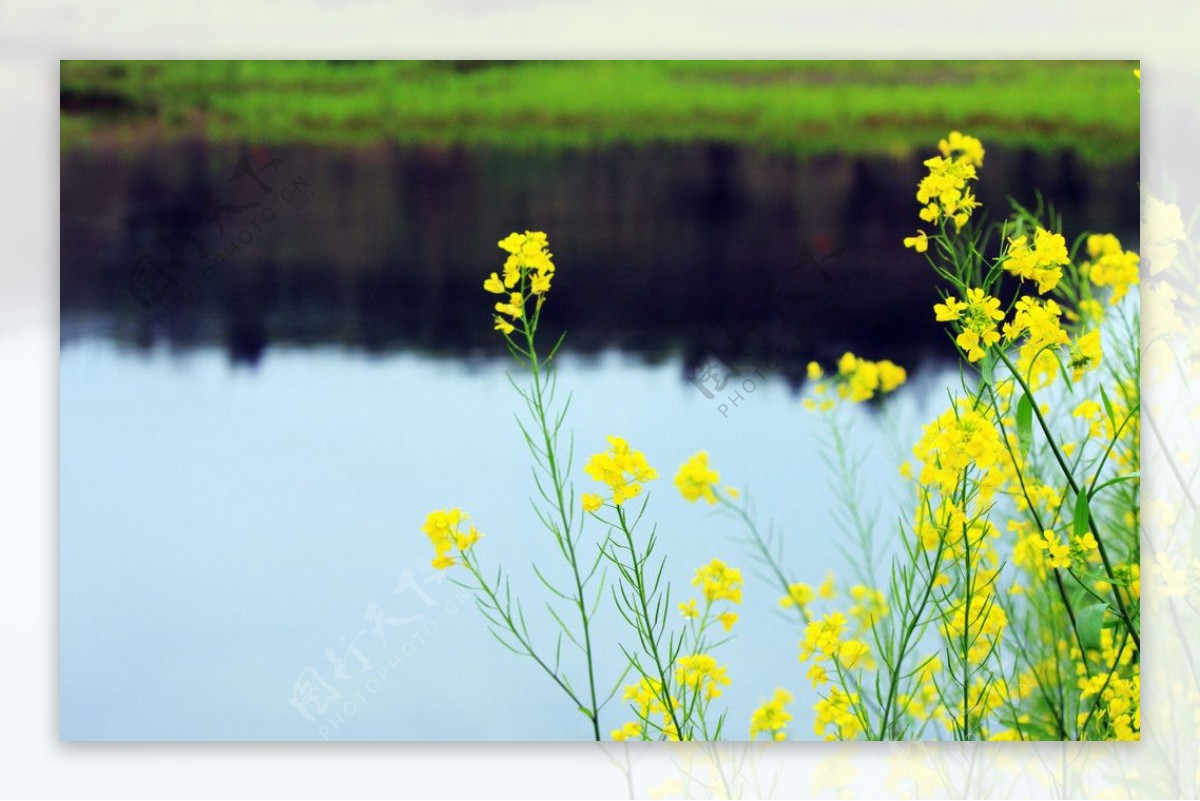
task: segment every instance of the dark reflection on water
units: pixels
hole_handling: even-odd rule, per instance
[[[655,362],[679,352],[690,369],[712,354],[728,364],[772,366],[796,377],[809,358],[833,358],[845,349],[914,366],[949,354],[944,334],[931,319],[935,288],[923,259],[899,245],[917,226],[914,186],[923,172],[921,156],[800,159],[722,145],[619,147],[596,152],[518,153],[386,146],[352,151],[312,148],[217,147],[194,141],[126,155],[98,150],[65,152],[61,172],[61,291],[63,343],[97,336],[147,348],[164,341],[174,348],[221,343],[234,361],[257,362],[269,346],[336,343],[374,353],[405,349],[457,356],[502,354],[480,282],[503,261],[494,243],[510,230],[547,230],[560,271],[544,316],[551,329],[569,328],[571,349],[588,353],[613,346]],[[991,148],[977,188],[985,208],[996,217],[1008,208],[1007,195],[1032,206],[1035,188],[1063,215],[1068,237],[1089,229],[1112,231],[1136,248],[1138,162],[1097,169],[1066,152],[1053,156]]]

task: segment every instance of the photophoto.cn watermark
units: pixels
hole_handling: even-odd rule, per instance
[[[130,266],[126,279],[126,289],[156,325],[164,325],[202,297],[222,268],[233,264],[276,224],[280,214],[302,197],[308,186],[308,180],[300,173],[290,174],[284,167],[285,159],[257,146],[243,153],[233,167],[224,192],[211,191],[198,200],[199,212],[192,215],[183,231],[164,239],[162,250],[142,253]]]
[[[438,636],[447,620],[469,605],[470,593],[452,584],[447,590],[445,572],[433,571],[420,575],[412,567],[401,570],[388,604],[371,601],[367,602],[361,619],[351,624],[333,641],[327,642],[323,648],[323,658],[303,668],[294,683],[287,703],[311,726],[315,735],[326,741],[342,735],[359,714],[377,700],[381,692],[401,682],[405,668],[422,654]]]
[[[757,352],[768,354],[760,367],[741,367],[728,364],[710,353],[688,377],[690,381],[722,417],[726,418],[747,404],[750,397],[779,365],[772,353],[797,352],[805,345],[813,343],[838,309],[835,298],[852,296],[861,289],[868,273],[865,267],[854,262],[847,248],[834,247],[826,237],[817,237],[812,246],[804,245],[800,250],[794,279],[776,283],[769,292],[767,313],[764,319],[746,329],[739,338],[740,346],[755,345]],[[738,352],[737,343],[726,333],[726,352]]]

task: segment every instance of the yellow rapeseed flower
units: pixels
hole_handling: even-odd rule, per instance
[[[938,144],[942,155],[927,159],[924,163],[929,169],[929,174],[922,178],[918,185],[916,197],[922,207],[918,216],[924,221],[934,224],[948,219],[954,223],[956,231],[961,229],[969,219],[971,214],[980,204],[968,185],[976,178],[976,167],[982,165],[984,150],[979,140],[956,131]],[[912,246],[918,246],[915,240]]]
[[[1005,317],[998,299],[987,295],[981,288],[968,288],[966,296],[961,302],[948,297],[945,303],[934,305],[935,317],[940,321],[955,321],[959,323],[960,332],[956,338],[956,344],[965,351],[969,361],[974,362],[979,361],[985,354],[985,349],[999,342],[1000,336],[996,323]]]
[[[918,253],[925,253],[928,249],[928,235],[922,230],[918,230],[917,235],[912,237],[904,237],[903,244],[905,248],[912,248]]]
[[[512,292],[508,302],[497,302],[494,307],[496,311],[509,316],[515,319],[519,319],[523,317],[524,313],[523,296],[518,292]]]
[[[984,159],[985,151],[981,141],[973,136],[965,135],[956,130],[950,132],[947,137],[939,141],[938,148],[942,155],[946,157],[957,155],[967,160],[975,167],[982,167]]]
[[[1069,263],[1069,256],[1064,237],[1060,234],[1051,232],[1039,227],[1035,231],[1032,247],[1028,242],[1028,237],[1023,235],[1011,240],[1002,267],[1008,272],[1023,279],[1035,281],[1040,295],[1053,290],[1057,285],[1063,274],[1062,267]]]
[[[1052,568],[1066,569],[1071,567],[1072,562],[1070,545],[1060,541],[1057,534],[1051,530],[1043,530],[1042,535],[1042,540],[1037,544],[1039,549],[1045,552],[1048,565]]]
[[[486,291],[495,294],[506,294],[506,288],[497,273],[493,272],[484,282],[483,287]]]
[[[1102,361],[1103,355],[1100,328],[1093,328],[1072,342],[1070,346],[1070,364],[1073,374],[1073,380],[1078,381],[1085,372],[1095,369]]]
[[[642,483],[656,479],[658,475],[656,470],[648,465],[642,452],[633,450],[623,438],[615,436],[608,436],[609,449],[593,455],[584,467],[585,473],[594,479],[608,485],[612,493],[612,504],[619,506],[628,500],[639,495],[642,489]]]
[[[821,699],[813,706],[816,716],[814,722],[814,732],[828,740],[845,739],[853,739],[863,732],[862,722],[854,711],[859,701],[858,693],[847,693],[836,685],[831,687],[829,696]],[[834,731],[826,731],[831,725]]]
[[[717,497],[714,490],[719,481],[719,473],[708,466],[708,453],[701,451],[694,455],[679,468],[675,478],[675,483],[686,500],[693,502],[702,498],[710,504],[716,503]]]
[[[1111,287],[1113,291],[1109,299],[1110,304],[1119,303],[1130,287],[1139,284],[1139,257],[1137,253],[1124,251],[1118,239],[1110,234],[1098,234],[1087,237],[1087,249],[1090,260],[1081,265],[1081,270],[1095,285]]]
[[[784,608],[790,608],[794,606],[803,609],[811,603],[815,596],[814,590],[809,584],[803,583],[793,583],[788,586],[788,595],[780,598],[779,605]]]
[[[693,586],[701,589],[707,601],[711,603],[722,600],[726,600],[739,605],[742,600],[742,575],[739,569],[729,567],[718,559],[713,559],[711,562],[698,568],[693,579]]]
[[[1021,375],[1030,376],[1033,388],[1040,388],[1052,382],[1059,373],[1058,349],[1069,343],[1069,336],[1061,325],[1062,309],[1054,299],[1042,299],[1026,295],[1017,300],[1012,321],[1005,323],[1003,327],[1004,338],[1010,342],[1021,341],[1017,363]]]
[[[667,739],[678,740],[678,733],[674,728],[670,712],[664,703],[665,696],[661,681],[648,676],[642,676],[637,684],[626,685],[624,689],[623,700],[631,701],[635,714],[639,721],[648,721],[659,715],[662,721],[661,732]],[[614,739],[646,739],[646,728],[640,722],[626,724],[622,729],[612,732]],[[677,702],[673,696],[668,697],[673,706]],[[624,736],[618,738],[618,731]]]
[[[792,715],[785,710],[785,706],[793,701],[793,696],[786,690],[780,688],[775,690],[773,697],[764,703],[752,713],[750,728],[750,740],[756,739],[760,733],[767,733],[772,740],[779,741],[787,740],[786,726],[792,719]]]
[[[484,290],[492,294],[509,295],[508,301],[495,303],[494,328],[507,336],[515,330],[515,325],[499,315],[505,315],[515,321],[525,317],[526,287],[533,296],[541,296],[548,292],[555,269],[545,233],[527,231],[523,234],[514,232],[498,243],[499,248],[509,253],[500,274],[493,271],[483,283]]]
[[[459,563],[451,553],[457,551],[460,556],[468,551],[478,540],[481,536],[475,526],[469,525],[464,532],[463,525],[470,516],[458,508],[436,510],[429,513],[421,530],[426,534],[434,548],[435,556],[431,564],[435,569],[442,570]]]
[[[680,657],[677,662],[676,675],[676,682],[709,700],[719,697],[722,693],[722,686],[730,685],[731,681],[727,675],[725,666],[719,666],[711,655],[699,653]]]
[[[801,643],[800,662],[808,661],[810,658],[817,662],[822,662],[830,659],[837,655],[842,634],[846,628],[847,622],[845,616],[838,612],[833,612],[825,615],[821,620],[813,620],[807,624],[804,639]]]
[[[871,650],[866,643],[858,640],[848,640],[839,644],[837,652],[837,662],[845,670],[851,670],[861,665],[868,667],[872,666],[869,655]]]
[[[628,722],[618,729],[612,730],[611,736],[614,741],[621,741],[641,739],[643,730],[642,725],[635,722]]]
[[[815,385],[814,392],[818,397],[824,395],[832,382],[839,397],[854,403],[861,403],[872,399],[879,395],[892,393],[907,380],[907,371],[889,360],[873,361],[859,357],[851,352],[846,352],[838,360],[836,373],[829,383],[822,382]],[[826,411],[834,406],[833,401],[825,400],[818,404],[814,398],[805,398],[804,405],[806,409]],[[820,378],[824,374],[819,364],[812,362],[807,366],[809,379]]]

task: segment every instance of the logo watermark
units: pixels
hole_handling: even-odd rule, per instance
[[[283,170],[284,157],[271,155],[265,148],[254,147],[239,157],[226,183],[231,184],[230,197],[222,197],[211,191],[198,203],[199,211],[190,218],[182,232],[165,240],[161,251],[141,254],[132,264],[126,277],[126,288],[130,295],[151,317],[153,324],[164,325],[203,295],[220,268],[237,261],[244,247],[249,247],[274,225],[284,207],[296,201],[308,187],[307,178],[298,173],[289,177]]]
[[[711,354],[689,375],[689,380],[708,401],[716,403],[716,411],[724,418],[743,406],[770,373],[778,369],[778,360],[770,354],[782,352],[798,352],[807,343],[813,342],[838,310],[833,298],[849,296],[862,290],[868,273],[866,268],[854,262],[847,248],[835,247],[827,237],[819,237],[801,247],[794,276],[773,286],[768,297],[768,311],[765,319],[747,328],[736,342],[726,333],[726,353],[749,348],[768,355],[761,367],[745,368],[731,365]]]
[[[366,603],[361,621],[337,638],[337,645],[324,647],[324,663],[305,666],[295,681],[287,703],[305,720],[315,728],[315,734],[326,741],[335,738],[401,674],[405,668],[438,636],[447,618],[460,612],[471,595],[465,591],[456,589],[448,597],[441,586],[445,579],[444,572],[435,571],[420,578],[410,567],[401,571],[391,594],[406,602],[404,611],[392,611],[374,600]]]

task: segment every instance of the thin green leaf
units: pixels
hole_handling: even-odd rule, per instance
[[[1032,445],[1032,423],[1033,409],[1032,402],[1028,394],[1022,394],[1018,402],[1016,417],[1018,441],[1020,453],[1023,458],[1027,455]]]
[[[1099,387],[1104,408],[1111,424],[1115,430],[1116,424],[1116,418],[1113,406],[1102,384]]]
[[[1084,646],[1089,649],[1100,647],[1101,631],[1108,606],[1103,603],[1095,603],[1084,607],[1077,614],[1077,625],[1080,638]]]
[[[1088,495],[1086,491],[1080,491],[1077,495],[1074,511],[1073,529],[1075,536],[1081,536],[1088,532],[1090,527],[1089,520],[1090,516],[1089,501]]]

